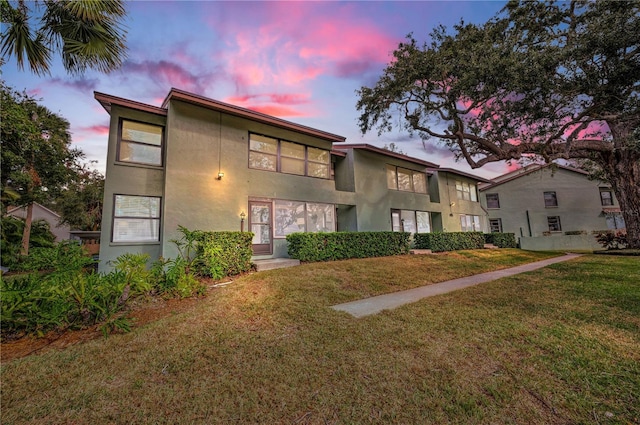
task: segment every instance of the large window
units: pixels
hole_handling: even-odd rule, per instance
[[[613,213],[607,213],[605,217],[608,230],[609,229],[623,229],[626,227],[624,219],[621,213],[615,212]]]
[[[610,189],[606,188],[600,188],[600,193],[601,205],[604,206],[612,206],[614,205],[612,192]]]
[[[275,237],[285,237],[289,234],[297,232],[331,232],[335,231],[335,206],[331,204],[315,203],[308,203],[296,201],[292,201],[276,200],[274,208],[275,214]]]
[[[249,168],[281,172],[282,173],[300,175],[328,179],[331,177],[330,154],[329,150],[311,147],[262,135],[250,134],[249,151]]]
[[[557,196],[555,191],[546,191],[548,192],[544,192],[544,199],[545,207],[557,207],[558,203]]]
[[[476,231],[482,231],[480,224],[480,216],[470,215],[460,215],[461,227],[461,231],[465,232]]]
[[[121,121],[120,137],[117,152],[117,159],[118,161],[149,165],[162,166],[162,153],[163,127],[149,124],[126,120]]]
[[[489,209],[499,209],[500,207],[499,194],[495,193],[487,193],[486,195],[487,207]]]
[[[115,195],[112,236],[112,242],[131,242],[135,243],[154,242],[159,242],[160,226],[160,198],[156,197],[121,195]]]
[[[469,182],[456,181],[456,186],[457,198],[463,200],[467,200],[477,202],[477,198],[476,185],[468,183]]]
[[[401,210],[391,209],[392,231],[416,233],[427,233],[431,232],[431,226],[430,213],[423,211]]]
[[[561,226],[560,217],[558,216],[549,216],[548,218],[547,216],[548,223],[548,227],[550,232],[561,232],[562,230]]]
[[[427,184],[426,173],[407,169],[390,165],[386,165],[387,175],[387,184],[389,189],[421,193],[427,193]]]

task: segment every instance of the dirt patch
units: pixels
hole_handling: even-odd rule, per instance
[[[49,350],[63,349],[70,346],[103,337],[99,324],[89,328],[78,330],[67,330],[62,332],[54,331],[49,333],[43,337],[26,336],[14,341],[0,343],[0,355],[2,362],[9,361]],[[202,298],[170,299],[154,298],[134,306],[126,316],[131,319],[133,327],[138,327],[143,325],[177,313],[181,313],[189,310],[202,301]]]

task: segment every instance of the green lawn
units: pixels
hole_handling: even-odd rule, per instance
[[[1,378],[2,424],[193,423],[245,424],[407,423],[628,424],[640,423],[640,262],[638,257],[616,257],[589,255],[532,272],[454,292],[360,319],[327,308],[333,304],[542,259],[552,254],[511,250],[480,250],[428,256],[407,256],[311,264],[248,275],[227,286],[213,290],[192,309],[137,328],[132,332],[3,363]]]

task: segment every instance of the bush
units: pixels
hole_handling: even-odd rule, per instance
[[[22,241],[22,237],[25,221],[11,216],[3,217],[1,221],[1,244],[0,246],[1,264],[6,267],[15,268],[19,261]],[[29,244],[30,250],[34,248],[53,248],[56,237],[51,233],[49,223],[44,220],[33,220],[32,225]]]
[[[494,245],[500,248],[517,248],[517,242],[514,233],[507,233],[495,232],[493,233],[488,233],[484,234],[485,243]]]
[[[82,247],[78,241],[67,240],[59,243],[54,246],[46,248],[42,248],[38,247],[30,249],[29,255],[21,258],[19,262],[15,265],[14,269],[18,271],[40,271],[44,270],[71,271],[79,271],[95,264],[95,260],[87,256]]]
[[[254,235],[250,232],[227,232],[200,232],[198,238],[196,268],[200,274],[216,279],[240,274],[251,270],[252,266],[251,262],[252,252],[251,244]]]
[[[174,296],[175,295],[181,298],[204,294],[206,288],[203,283],[192,274],[187,272],[187,261],[180,257],[174,260],[170,259],[166,260],[162,258],[153,263],[150,273],[157,290],[161,294]]]
[[[606,249],[610,250],[613,249],[624,249],[627,245],[627,236],[625,231],[620,230],[618,231],[604,231],[596,234],[596,239],[598,243]]]
[[[287,236],[289,257],[308,262],[317,261],[327,261],[354,258],[363,258],[407,254],[410,246],[410,233],[404,232],[336,232],[332,233],[294,233]]]
[[[439,252],[456,250],[475,249],[483,249],[485,242],[485,238],[483,233],[479,232],[450,232],[448,233],[423,233],[414,235],[414,242],[417,249],[430,249],[434,252]]]

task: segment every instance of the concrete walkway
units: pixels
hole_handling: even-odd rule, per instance
[[[375,314],[385,310],[392,309],[410,303],[417,301],[423,298],[441,294],[510,276],[521,273],[528,272],[553,264],[573,259],[582,256],[578,254],[567,254],[562,256],[501,270],[484,273],[438,283],[412,289],[397,292],[332,306],[333,309],[346,312],[357,318]]]

